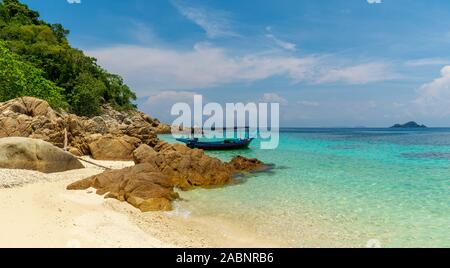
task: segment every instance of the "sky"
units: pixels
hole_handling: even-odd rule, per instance
[[[289,127],[384,127],[413,120],[434,127],[450,126],[450,13],[450,1],[446,0],[229,0],[126,0],[22,0],[38,12],[45,21],[61,23],[71,31],[69,38],[72,45],[97,58],[100,65],[110,71],[121,75],[138,96],[137,102],[140,109],[168,123],[176,118],[169,115],[171,107],[176,102],[192,102],[194,94],[202,94],[206,102],[279,102],[281,126]]]

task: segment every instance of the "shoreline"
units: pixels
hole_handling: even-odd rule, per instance
[[[22,170],[10,170],[0,169],[0,175],[16,174],[16,178],[24,179],[25,184],[16,183],[5,188],[0,176],[0,213],[2,217],[0,224],[0,248],[13,247],[35,247],[42,248],[55,247],[59,248],[70,247],[113,247],[126,248],[130,247],[161,248],[181,247],[185,248],[200,247],[234,247],[238,248],[249,247],[281,247],[286,246],[274,241],[263,241],[248,230],[243,230],[229,222],[225,222],[209,217],[192,217],[176,211],[143,213],[126,203],[113,199],[105,199],[95,193],[95,189],[90,189],[83,191],[69,191],[65,189],[67,185],[78,180],[101,173],[103,170],[84,163],[87,168],[59,173],[47,174]],[[117,169],[132,165],[132,162],[119,161],[94,161],[103,165]],[[31,176],[29,183],[25,182]]]

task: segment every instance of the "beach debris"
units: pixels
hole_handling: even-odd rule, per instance
[[[105,170],[110,170],[111,168],[104,166],[94,162],[81,157],[76,157],[77,159],[81,161],[92,165]]]

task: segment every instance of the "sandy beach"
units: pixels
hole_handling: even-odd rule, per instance
[[[188,217],[182,213],[172,212],[160,212],[142,213],[128,204],[112,199],[107,199],[95,194],[94,188],[83,191],[66,191],[66,186],[72,182],[103,172],[100,168],[86,163],[86,168],[59,173],[47,174],[32,171],[0,169],[0,213],[2,219],[0,223],[0,247],[38,247],[42,248],[55,247],[61,248],[68,247],[143,247],[147,248],[158,247],[275,247],[280,245],[270,241],[262,241],[249,232],[236,228],[232,225],[210,219]],[[132,165],[134,162],[108,161],[94,161],[100,164],[113,168],[121,168]]]

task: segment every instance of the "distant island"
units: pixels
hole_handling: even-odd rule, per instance
[[[392,128],[426,128],[428,127],[424,125],[420,125],[413,121],[403,124],[397,124],[391,127]]]

